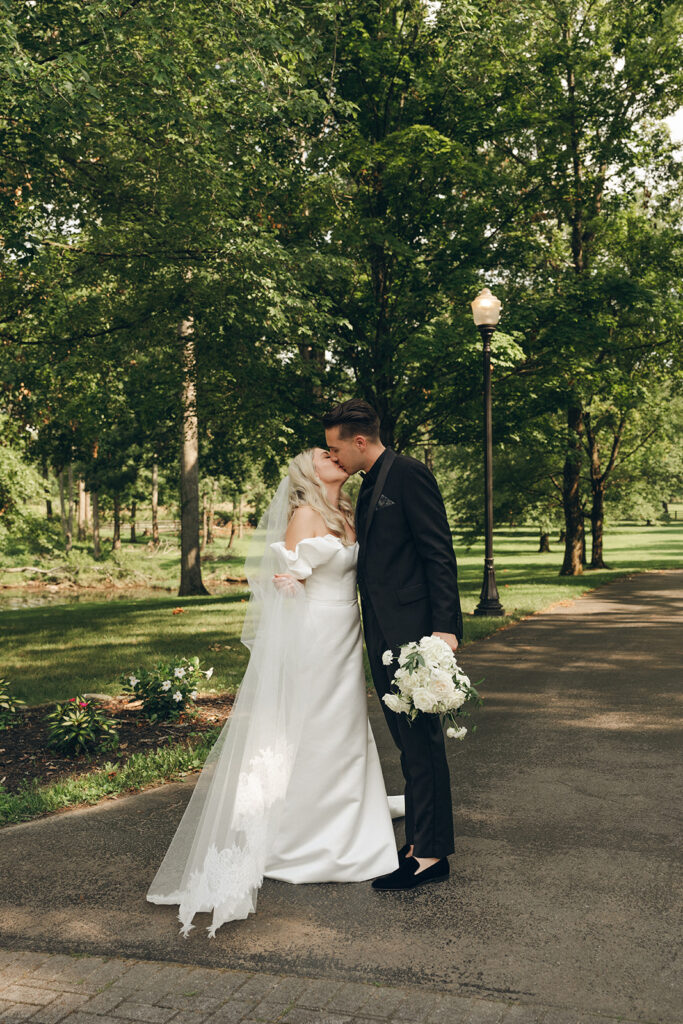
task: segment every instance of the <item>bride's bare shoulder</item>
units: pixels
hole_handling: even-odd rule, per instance
[[[307,505],[301,505],[294,510],[288,524],[285,536],[285,546],[291,550],[302,540],[307,538],[325,535],[328,531],[322,515],[318,511]]]

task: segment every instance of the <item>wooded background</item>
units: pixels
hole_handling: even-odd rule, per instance
[[[483,530],[481,343],[468,304],[485,284],[503,301],[503,316],[493,340],[494,511],[497,523],[528,522],[564,531],[563,575],[602,566],[605,517],[656,518],[683,492],[681,366],[683,311],[682,165],[663,119],[683,106],[683,12],[681,3],[640,0],[502,0],[498,2],[363,0],[294,2],[126,0],[0,1],[0,237],[0,535],[23,535],[28,550],[45,527],[34,503],[58,479],[66,547],[74,541],[74,504],[92,502],[92,551],[99,558],[101,516],[114,519],[113,545],[119,544],[122,509],[135,524],[136,502],[177,503],[182,530],[181,594],[203,592],[199,547],[202,497],[209,530],[215,504],[228,499],[257,516],[291,455],[324,439],[319,417],[334,402],[354,395],[369,400],[381,414],[383,442],[426,460],[437,471],[454,527],[471,539]]]

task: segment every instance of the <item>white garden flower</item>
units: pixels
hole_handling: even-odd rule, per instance
[[[450,647],[442,637],[427,635],[420,640],[419,646],[421,651],[427,654],[431,657],[438,659],[444,655],[452,654]]]
[[[174,676],[177,678],[182,678],[184,677],[186,673],[184,668],[182,667],[176,667],[174,671]]]
[[[402,647],[398,657],[399,665],[404,666],[410,655],[418,651],[418,644],[415,642],[410,642]]]
[[[432,675],[432,671],[426,666],[418,666],[410,675],[412,684],[414,688],[417,686],[428,688],[429,684]]]
[[[196,700],[198,696],[198,692],[197,690],[193,690],[190,694],[191,699],[194,701]]]
[[[382,655],[382,663],[386,666],[390,665],[393,661],[393,654],[391,650],[385,650]]]
[[[177,702],[181,701],[183,698],[181,691],[178,690],[173,693],[173,699]]]
[[[447,728],[447,736],[450,738],[454,738],[462,740],[467,733],[467,728],[463,726],[458,728],[452,727]]]
[[[394,681],[398,686],[401,693],[408,697],[411,695],[417,684],[412,675],[404,669],[399,668],[394,675]]]
[[[434,706],[436,702],[434,696],[426,687],[419,686],[413,691],[412,700],[414,705],[418,711],[429,713],[434,711]]]
[[[454,710],[462,706],[465,702],[467,698],[465,694],[460,689],[454,689],[453,693],[446,699],[446,703],[448,710]]]
[[[440,700],[444,700],[452,696],[455,691],[455,685],[450,674],[446,671],[440,670],[436,670],[432,674],[426,687]]]
[[[140,681],[138,678],[133,675],[132,674],[129,678],[129,685],[130,685],[133,690],[135,687]]]
[[[402,706],[404,702],[399,695],[392,693],[387,693],[383,695],[382,699],[389,709],[397,713],[403,710]]]
[[[204,672],[204,674],[207,680],[208,680],[212,677],[214,670],[212,666],[211,668],[210,668]]]
[[[162,690],[167,691],[170,689],[172,684],[170,680],[165,680],[160,684]]]

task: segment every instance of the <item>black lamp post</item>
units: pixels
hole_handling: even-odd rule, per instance
[[[471,304],[474,322],[481,334],[483,342],[484,418],[485,517],[485,561],[484,576],[479,603],[473,612],[474,616],[503,616],[505,612],[500,602],[496,583],[493,556],[493,494],[492,471],[492,426],[491,403],[490,345],[492,336],[499,321],[501,302],[485,287]]]

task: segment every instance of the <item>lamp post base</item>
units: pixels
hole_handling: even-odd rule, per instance
[[[486,559],[484,578],[479,602],[473,613],[474,616],[482,616],[497,617],[506,615],[504,609],[500,602],[496,582],[493,561]]]

